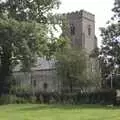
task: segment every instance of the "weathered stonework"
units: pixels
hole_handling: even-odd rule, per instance
[[[76,12],[69,13],[63,16],[67,17],[66,18],[68,25],[67,29],[65,30],[63,30],[63,35],[64,35],[68,36],[71,40],[72,42],[72,46],[75,47],[81,48],[81,47],[85,49],[86,49],[87,52],[91,52],[93,49],[97,47],[97,40],[95,38],[95,16],[92,14],[83,10],[82,9],[79,13],[78,11]],[[71,34],[71,30],[72,28],[70,27],[74,27],[73,30],[74,28],[74,32],[75,33]]]

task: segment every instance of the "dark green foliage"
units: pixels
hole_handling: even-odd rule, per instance
[[[39,23],[46,23],[48,22],[48,18],[46,16],[50,11],[50,10],[54,8],[58,8],[60,3],[59,1],[55,0],[7,0],[3,2],[0,2],[0,12],[2,15],[5,14],[10,18],[17,19],[15,20],[22,21],[37,21]]]
[[[81,92],[74,94],[64,94],[64,92],[61,96],[61,101],[62,103],[73,104],[114,104],[116,100],[116,94],[115,90],[109,89],[103,89],[101,90],[100,90],[92,92],[81,93]]]
[[[66,48],[62,49],[59,53],[58,51],[56,57],[58,61],[56,64],[57,71],[58,75],[59,76],[62,83],[63,90],[65,86],[67,88],[69,88],[67,89],[71,92],[73,92],[73,87],[77,87],[84,86],[85,81],[86,82],[84,78],[83,79],[83,74],[86,68],[86,55],[84,51],[79,49],[70,48]]]
[[[0,85],[1,90],[0,92],[8,93],[9,89],[9,86],[6,84],[8,83],[7,80],[10,80],[9,76],[10,76],[15,65],[18,64],[18,60],[22,62],[23,63],[23,67],[22,67],[24,71],[29,71],[31,66],[30,66],[34,60],[35,53],[39,55],[44,53],[43,52],[45,51],[46,39],[47,38],[45,34],[46,29],[44,25],[41,24],[42,25],[33,22],[29,23],[23,22],[19,22],[15,20],[11,19],[0,19],[0,38],[1,38],[0,42],[1,52],[0,57],[1,61],[0,72],[0,79],[1,83]],[[40,28],[43,27],[44,26],[44,28]],[[44,45],[44,49],[43,47]],[[6,82],[4,82],[5,80]]]
[[[113,74],[112,76],[108,77],[107,82],[108,87],[111,87],[111,78],[112,80],[112,84],[113,88],[118,89],[120,88],[120,74]]]
[[[47,37],[48,31],[48,25],[50,22],[48,15],[50,15],[50,11],[54,8],[58,7],[60,2],[56,0],[7,0],[3,1],[0,1],[0,95],[2,95],[2,93],[9,93],[10,87],[10,85],[8,85],[8,79],[10,82],[9,76],[11,75],[13,67],[20,62],[22,63],[22,70],[25,71],[29,71],[36,56],[37,55],[41,56],[42,55],[48,55],[49,50],[48,41],[48,35]]]
[[[113,15],[112,20],[116,20],[117,19],[119,23],[120,21],[119,22],[120,14],[120,8],[119,10],[120,6],[120,1],[119,0],[115,0],[114,4],[114,8],[112,10],[114,13],[114,17]]]
[[[115,15],[112,17],[112,21],[110,22],[109,23],[107,27],[105,28],[101,28],[102,44],[102,46],[100,56],[100,61],[101,69],[103,80],[105,80],[110,74],[115,73],[119,73],[120,71],[120,24],[119,20],[120,16],[120,10],[119,12],[120,7],[120,3],[119,0],[116,0],[114,6],[113,11]],[[103,84],[106,84],[106,82],[103,82]]]
[[[19,104],[32,103],[32,104],[36,103],[36,96],[30,96],[29,98],[27,97],[22,97],[14,95],[10,95],[6,94],[7,95],[1,95],[0,100],[0,105],[7,104]]]

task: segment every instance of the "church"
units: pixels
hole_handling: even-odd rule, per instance
[[[44,58],[38,58],[37,62],[35,66],[31,68],[31,72],[21,72],[20,69],[20,65],[16,66],[17,67],[13,70],[13,74],[16,80],[17,86],[18,87],[24,88],[28,88],[33,92],[41,92],[45,91],[50,92],[60,92],[61,88],[61,84],[56,72],[55,65],[55,60],[49,60],[49,61]],[[87,52],[89,53],[96,48],[97,48],[97,40],[95,36],[95,16],[91,13],[88,12],[84,10],[80,10],[80,11],[73,12],[71,13],[63,14],[65,18],[66,17],[68,25],[68,26],[67,30],[63,30],[63,35],[69,36],[67,37],[70,38],[72,42],[72,46],[75,47],[86,49]]]

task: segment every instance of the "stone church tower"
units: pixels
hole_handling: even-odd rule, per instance
[[[63,15],[66,17],[67,21],[68,24],[66,29],[64,30],[63,31],[63,35],[67,36],[71,39],[72,43],[73,48],[74,47],[81,48],[81,47],[86,49],[88,53],[92,51],[93,49],[97,47],[97,40],[95,36],[95,16],[92,14],[83,10],[79,11],[66,14]]]

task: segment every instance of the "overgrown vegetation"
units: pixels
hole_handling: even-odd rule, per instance
[[[58,75],[62,81],[61,81],[63,89],[68,87],[70,92],[73,92],[73,87],[77,87],[78,84],[79,89],[81,84],[81,87],[84,83],[85,82],[82,77],[83,73],[86,68],[86,56],[85,52],[81,49],[82,50],[77,50],[73,48],[65,48],[61,50],[62,51],[57,52],[57,56],[56,57],[57,61],[56,66]]]
[[[27,71],[31,69],[30,68],[34,60],[36,54],[40,56],[43,55],[49,55],[50,50],[48,49],[51,49],[50,44],[51,38],[50,39],[47,35],[49,30],[49,25],[53,26],[54,25],[54,21],[51,22],[49,18],[53,18],[51,17],[52,15],[51,10],[59,7],[60,2],[56,0],[28,0],[8,0],[2,1],[0,0],[0,62],[1,60],[0,69],[0,95],[4,94],[8,94],[10,89],[11,83],[9,78],[12,72],[12,68],[19,62],[23,63],[22,64],[23,71]],[[55,38],[52,37],[52,41],[53,41],[51,44],[54,43]]]
[[[104,87],[108,87],[107,86],[106,78],[113,74],[119,74],[120,72],[120,21],[119,23],[120,17],[120,2],[119,0],[115,0],[114,7],[112,10],[114,13],[114,15],[111,20],[108,21],[108,24],[106,28],[101,28],[102,44],[102,46],[100,54],[101,56],[100,61],[101,67],[102,77],[104,81]],[[119,89],[120,87],[120,86],[118,87]],[[116,87],[115,85],[114,88]],[[117,86],[117,83],[116,84]]]

